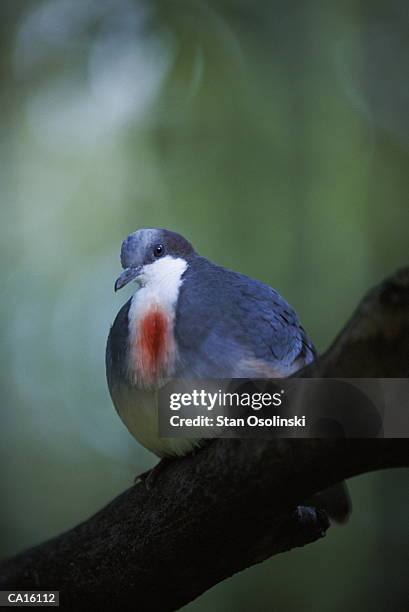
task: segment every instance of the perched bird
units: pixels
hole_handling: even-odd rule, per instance
[[[185,438],[159,438],[156,393],[170,378],[262,378],[287,377],[314,359],[315,350],[293,309],[276,291],[263,283],[216,265],[198,254],[190,243],[180,235],[165,229],[140,229],[127,237],[122,244],[121,253],[122,272],[114,284],[116,291],[133,281],[136,285],[136,291],[119,312],[109,333],[106,354],[106,367],[109,390],[117,411],[132,435],[144,446],[160,457],[183,456],[200,444],[200,440]],[[339,517],[348,512],[343,492]]]

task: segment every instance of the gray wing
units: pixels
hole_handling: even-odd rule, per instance
[[[215,266],[205,260],[203,264],[194,268],[186,278],[186,284],[192,281],[196,291],[186,291],[182,285],[178,305],[175,331],[180,352],[180,368],[177,375],[191,375],[205,378],[260,377],[287,376],[314,359],[315,351],[295,312],[275,290],[260,282]],[[200,275],[200,282],[194,283],[195,275]]]
[[[106,374],[109,390],[112,392],[113,387],[126,377],[127,352],[128,324],[128,313],[131,303],[131,299],[121,307],[110,330],[106,347]]]

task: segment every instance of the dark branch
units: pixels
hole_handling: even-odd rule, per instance
[[[127,490],[94,516],[75,528],[2,564],[0,568],[0,589],[60,589],[62,603],[72,606],[82,600],[105,606],[111,602],[124,607],[131,598],[139,610],[173,610],[187,603],[215,584],[243,569],[276,554],[314,541],[324,534],[328,526],[325,514],[300,504],[313,494],[348,477],[374,470],[409,465],[409,449],[407,440],[214,440],[197,454],[173,462],[160,476],[153,490],[149,491],[141,483]],[[403,270],[369,293],[329,350],[313,364],[301,372],[301,376],[362,377],[407,376],[409,359],[409,270]]]
[[[362,301],[350,320],[327,351],[308,367],[297,374],[300,376],[318,377],[397,378],[409,377],[409,268],[404,268],[370,291]]]

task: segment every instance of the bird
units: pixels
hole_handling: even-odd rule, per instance
[[[184,456],[199,449],[203,441],[195,438],[159,437],[157,393],[170,380],[176,378],[205,379],[220,378],[280,378],[289,376],[316,359],[316,351],[294,310],[277,291],[262,282],[219,266],[197,253],[191,243],[178,233],[162,228],[142,228],[128,235],[122,243],[120,258],[123,269],[113,287],[117,291],[133,282],[135,292],[119,311],[110,330],[106,348],[106,376],[112,401],[121,419],[137,441],[164,461],[163,465],[173,458]],[[342,482],[328,492],[332,515],[342,523],[350,513],[349,498]]]

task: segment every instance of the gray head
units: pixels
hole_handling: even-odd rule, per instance
[[[123,241],[121,249],[121,263],[124,270],[115,282],[115,292],[133,280],[137,280],[143,278],[144,274],[160,260],[182,259],[186,260],[190,257],[195,254],[193,247],[187,240],[177,233],[164,229],[149,228],[151,229],[140,229],[131,234]]]

